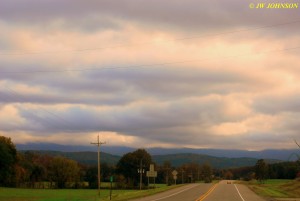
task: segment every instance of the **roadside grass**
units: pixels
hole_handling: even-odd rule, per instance
[[[246,182],[245,184],[256,193],[261,196],[263,197],[272,198],[300,198],[300,181],[294,180],[280,180],[274,179],[276,180],[267,180],[262,184],[255,181]]]
[[[69,201],[73,200],[80,201],[95,201],[97,197],[97,194],[95,190],[77,189],[79,190],[67,189],[31,189],[9,188],[0,188],[0,201]],[[104,191],[100,192],[104,194],[100,197],[107,195],[106,196],[108,195],[105,189]]]
[[[110,191],[106,189],[102,190],[101,189],[100,198],[98,196],[98,191],[94,189],[33,189],[9,188],[0,188],[0,201],[100,201],[98,200],[109,201],[110,199]],[[161,185],[157,185],[155,189],[143,190],[112,190],[112,200],[117,201],[125,201],[131,199],[148,196],[182,186],[183,185],[176,185],[171,186]]]

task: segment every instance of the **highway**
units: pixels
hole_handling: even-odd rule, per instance
[[[191,184],[168,191],[151,196],[137,199],[132,201],[266,201],[258,196],[247,187],[243,185],[239,184],[234,184],[233,181],[222,181],[217,184]]]
[[[161,193],[151,196],[138,199],[134,200],[135,201],[193,201],[197,200],[200,196],[201,195],[207,192],[213,185],[214,184],[190,184],[188,185],[187,185],[174,189]]]
[[[200,201],[265,201],[264,199],[258,196],[252,191],[247,187],[244,185],[238,184],[234,184],[234,182],[232,181],[220,181],[215,187],[212,191],[204,196],[202,196],[197,200]]]

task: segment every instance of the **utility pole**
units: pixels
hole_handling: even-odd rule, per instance
[[[106,144],[106,142],[100,142],[99,137],[99,133],[98,136],[98,141],[94,143],[90,143],[98,146],[98,194],[100,198],[100,147],[102,144]]]
[[[169,182],[169,169],[171,168],[167,167],[166,170],[167,170],[166,173],[166,183],[168,186]]]
[[[140,175],[140,191],[142,188],[142,175],[144,172],[144,171],[142,163],[142,158],[140,161],[140,166],[138,170],[138,172]]]

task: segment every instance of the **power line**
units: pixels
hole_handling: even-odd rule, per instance
[[[55,118],[59,123],[64,125],[68,127],[72,127],[72,123],[58,115],[53,112],[50,111],[41,107],[37,106],[38,110],[39,110],[50,115]],[[10,88],[6,86],[3,86],[8,92],[9,93],[17,99],[18,95],[20,99],[21,99],[23,95],[17,93],[17,92]],[[55,122],[55,120],[48,117],[45,118],[44,116],[43,121],[48,123],[48,124],[52,126],[53,124],[53,123],[57,123],[57,121]],[[32,111],[23,107],[25,110],[34,116],[38,117],[36,112],[32,112]],[[67,132],[73,132],[76,130],[68,129],[64,131]],[[52,122],[51,124],[49,121],[50,119]],[[39,118],[41,118],[40,116]]]
[[[164,66],[177,64],[188,63],[199,62],[213,60],[227,59],[239,57],[251,56],[263,54],[267,54],[271,53],[288,51],[300,49],[300,45],[295,47],[280,49],[270,50],[262,52],[259,52],[255,54],[241,54],[228,56],[217,58],[205,58],[190,60],[173,61],[167,62],[158,63],[150,64],[135,65],[127,66],[115,66],[88,68],[67,69],[48,70],[44,70],[24,71],[0,71],[1,74],[22,74],[43,73],[58,73],[71,72],[92,71],[114,70],[131,69],[140,68],[144,68],[158,66]]]
[[[22,52],[23,51],[12,53],[0,53],[0,56],[14,56],[31,55],[46,54],[67,53],[77,52],[94,51],[108,49],[122,47],[139,46],[143,45],[152,44],[155,42],[153,41],[149,42],[137,43],[127,44],[126,43],[118,44],[113,46],[101,47],[92,48],[80,49],[69,50],[61,51],[42,51]],[[298,23],[300,22],[300,19],[295,19],[297,20],[287,22],[269,25],[245,29],[236,30],[217,33],[201,35],[198,35],[187,37],[178,38],[170,40],[163,40],[166,42],[178,41],[185,40],[190,40],[198,38],[211,37],[216,36],[227,35],[241,32],[245,32],[263,29],[273,28],[276,27],[281,26]]]
[[[25,112],[30,114],[31,115],[33,116],[31,117],[37,118],[41,120],[42,120],[42,122],[47,124],[51,126],[56,123],[55,120],[48,117],[43,117],[39,116],[37,112],[34,112],[27,108],[23,106],[22,107]],[[2,100],[3,98],[6,99],[7,102],[10,102],[9,98],[1,97]],[[8,91],[8,95],[9,93],[11,96],[15,96],[14,95],[12,92]]]

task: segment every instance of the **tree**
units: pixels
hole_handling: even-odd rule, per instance
[[[167,185],[169,185],[169,181],[171,170],[171,168],[172,166],[170,161],[164,161],[163,166],[163,170],[165,173],[165,181]]]
[[[15,181],[14,180],[15,169],[15,165],[17,161],[17,152],[14,144],[12,143],[11,138],[8,138],[4,136],[0,136],[0,185],[9,186],[10,186],[14,185]]]
[[[224,178],[228,180],[234,179],[233,178],[233,173],[229,170],[227,170],[224,175]]]
[[[295,140],[294,140],[297,146],[300,148],[300,144]],[[300,161],[300,156],[297,154],[296,154],[298,158],[298,164]],[[299,173],[300,173],[300,172],[299,171]]]
[[[299,143],[295,140],[294,140],[297,146],[300,148],[300,144],[297,144]]]
[[[53,181],[56,182],[57,187],[60,188],[65,188],[66,186],[66,182],[77,182],[79,178],[79,172],[80,170],[78,165],[75,161],[58,156],[59,157],[55,157],[50,165],[50,174]]]
[[[85,180],[90,183],[89,184],[90,188],[97,188],[98,182],[98,167],[96,166],[88,166],[90,167],[86,167]],[[105,182],[105,181],[108,182],[110,181],[110,177],[114,175],[115,168],[112,166],[106,163],[101,163],[101,180]]]
[[[16,172],[16,186],[19,187],[24,183],[29,180],[30,174],[31,173],[27,170],[31,169],[28,167],[31,167],[31,162],[26,160],[25,155],[19,152],[17,154],[17,164],[15,168]]]
[[[258,160],[255,166],[255,170],[256,178],[260,183],[263,183],[266,178],[267,178],[268,172],[268,166],[264,160],[265,159],[261,159],[259,160]]]
[[[95,188],[95,190],[98,186],[98,167],[96,166],[92,166],[87,168],[85,178],[88,183],[89,181],[89,187],[91,188]]]
[[[115,170],[113,166],[106,163],[101,163],[101,174],[102,180],[108,182],[110,181],[110,177],[113,175]]]
[[[22,185],[24,186],[25,184],[27,188],[28,187],[35,188],[37,182],[46,181],[48,180],[48,173],[49,165],[52,161],[53,157],[43,155],[36,153],[32,151],[27,151],[23,153],[18,152],[18,162],[16,168],[16,180],[18,185],[24,184]],[[44,183],[39,183],[40,187],[42,187]]]
[[[186,163],[188,164],[184,164],[178,168],[178,178],[181,182],[182,183],[187,183],[185,182],[191,183],[197,181],[195,180],[200,180],[200,168],[199,164],[195,163]]]
[[[205,183],[211,183],[212,181],[212,172],[213,174],[212,168],[210,164],[207,163],[203,165],[201,169],[202,175]]]
[[[125,154],[119,161],[117,165],[117,173],[122,175],[127,179],[127,183],[130,185],[137,185],[139,180],[139,179],[138,168],[139,170],[141,163],[143,168],[143,169],[148,170],[149,167],[152,162],[152,160],[151,156],[146,150],[142,149],[141,149],[136,150],[136,151]],[[143,179],[144,183],[146,183],[145,174],[143,174]]]

